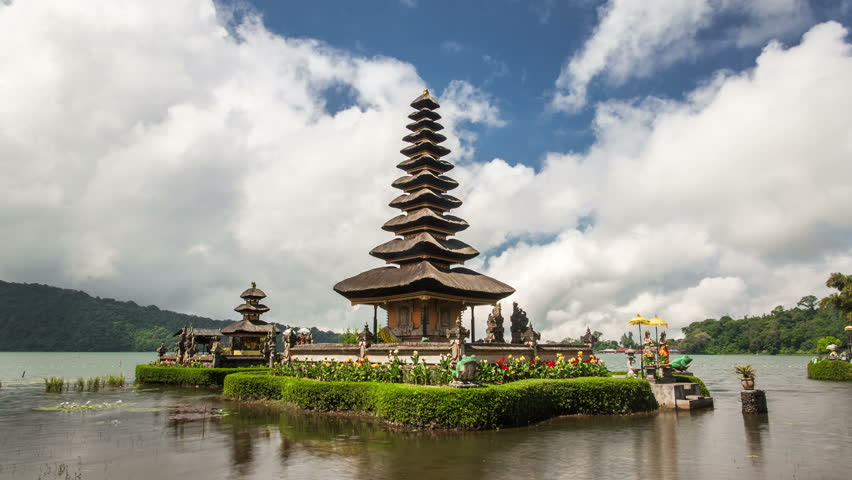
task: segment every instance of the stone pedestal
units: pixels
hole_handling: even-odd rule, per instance
[[[747,414],[759,414],[768,412],[766,396],[764,390],[743,390],[741,393],[742,409],[742,413]]]
[[[644,367],[645,375],[646,379],[650,382],[652,382],[656,381],[656,374],[657,368],[655,365],[651,365],[646,364]]]

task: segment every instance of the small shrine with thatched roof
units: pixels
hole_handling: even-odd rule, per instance
[[[268,307],[259,302],[267,296],[261,289],[257,288],[256,283],[252,282],[250,287],[239,296],[245,301],[233,309],[242,315],[242,319],[223,328],[220,333],[230,338],[231,355],[262,355],[261,351],[269,337],[276,338],[280,332],[275,326],[260,319],[261,315],[269,311]]]

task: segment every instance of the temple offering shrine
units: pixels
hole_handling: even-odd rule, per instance
[[[267,296],[261,289],[257,288],[255,282],[239,296],[245,301],[234,309],[244,318],[229,325],[221,330],[222,334],[230,338],[230,355],[242,355],[261,356],[264,344],[269,336],[276,337],[281,332],[272,325],[260,319],[261,315],[269,311],[268,307],[259,302]]]
[[[447,138],[438,132],[444,128],[438,121],[442,116],[436,112],[440,105],[426,90],[410,104],[416,110],[407,117],[413,121],[405,127],[412,132],[402,139],[411,144],[400,151],[407,158],[396,166],[406,173],[391,184],[404,192],[390,203],[391,207],[400,209],[403,213],[387,221],[381,228],[394,234],[395,238],[372,249],[371,255],[394,265],[371,269],[335,284],[334,290],[348,299],[353,305],[368,304],[386,311],[388,328],[395,339],[401,342],[447,340],[447,333],[453,328],[466,308],[478,305],[491,305],[514,293],[514,289],[507,284],[458,265],[478,256],[479,252],[469,245],[452,237],[470,226],[466,221],[447,212],[462,205],[462,201],[446,192],[456,188],[459,183],[444,174],[454,168],[451,163],[443,159],[451,151],[440,144]],[[377,327],[374,314],[374,332]]]

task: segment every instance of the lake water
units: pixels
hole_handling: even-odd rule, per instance
[[[132,387],[89,393],[44,394],[43,376],[75,377],[122,373],[131,381],[135,364],[152,361],[154,353],[0,353],[0,479],[252,479],[256,478],[391,479],[559,479],[563,478],[670,479],[848,479],[852,465],[852,384],[807,380],[805,356],[696,356],[692,371],[705,381],[715,400],[715,411],[667,412],[627,416],[558,418],[529,427],[482,432],[401,431],[377,422],[349,416],[324,415],[226,401],[209,389]],[[731,372],[733,365],[751,363],[757,370],[757,388],[767,390],[769,415],[744,417],[740,411],[738,377]],[[37,410],[64,402],[115,402],[119,400],[130,406],[110,410],[71,412]],[[229,415],[191,420],[174,420],[178,407],[223,408]],[[624,355],[603,355],[612,370],[624,370]]]

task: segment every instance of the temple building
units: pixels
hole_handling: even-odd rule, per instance
[[[387,328],[398,341],[447,340],[446,334],[467,307],[479,305],[491,305],[515,292],[513,288],[497,280],[459,266],[480,254],[472,246],[452,237],[470,226],[465,220],[448,213],[462,205],[462,201],[446,193],[458,187],[458,182],[445,175],[454,166],[443,158],[451,151],[440,144],[447,138],[438,132],[444,128],[438,121],[441,117],[436,111],[440,106],[427,90],[410,104],[416,110],[407,117],[413,121],[405,127],[412,132],[402,139],[411,144],[400,151],[407,158],[396,166],[406,173],[391,184],[404,192],[389,204],[403,212],[387,222],[381,227],[397,237],[374,248],[369,254],[393,265],[371,269],[335,284],[334,290],[348,299],[353,305],[367,304],[387,311]]]
[[[267,296],[261,289],[257,288],[255,282],[239,296],[245,301],[234,309],[244,318],[229,325],[221,330],[221,334],[230,338],[231,354],[236,355],[260,355],[263,344],[262,340],[271,334],[276,336],[281,332],[272,325],[260,319],[261,315],[269,311],[268,307],[259,302]]]

